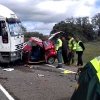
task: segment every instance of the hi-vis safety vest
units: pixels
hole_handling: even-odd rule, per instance
[[[76,43],[76,51],[83,51],[83,48],[78,44],[83,41],[78,41],[78,43]]]
[[[70,100],[100,100],[100,56],[96,57],[89,62],[83,67],[82,71],[79,76],[78,83],[77,81],[78,85],[77,83],[76,88]]]
[[[76,50],[76,43],[73,37],[68,41],[68,48],[71,50]],[[74,41],[74,45],[72,49],[72,46],[72,41]]]
[[[100,84],[100,72],[99,72],[96,74],[97,76]]]
[[[56,51],[59,50],[60,47],[62,47],[62,43],[61,39],[58,39],[56,45]]]
[[[98,57],[97,57],[90,61],[92,65],[93,65],[95,70],[97,71],[95,72],[99,72],[100,70],[100,56]]]

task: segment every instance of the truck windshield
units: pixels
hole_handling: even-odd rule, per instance
[[[11,24],[7,24],[9,25],[9,28],[11,36],[22,35],[22,32],[21,23],[15,23]]]

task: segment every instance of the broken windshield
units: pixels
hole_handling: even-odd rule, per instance
[[[21,23],[12,23],[14,24],[9,24],[9,28],[11,36],[22,35],[22,32]]]

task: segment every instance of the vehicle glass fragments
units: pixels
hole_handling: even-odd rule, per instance
[[[44,46],[45,47],[46,47],[50,45],[50,42],[46,41],[43,42]]]
[[[9,26],[9,28],[11,36],[22,35],[23,34],[21,26],[21,23],[12,23],[8,24]]]
[[[30,40],[25,43],[29,46],[31,46],[32,42],[32,40],[31,42]]]

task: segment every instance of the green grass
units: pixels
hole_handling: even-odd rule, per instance
[[[85,64],[95,57],[98,56],[100,56],[100,42],[91,42],[83,44],[85,45],[85,50],[83,56],[83,60],[84,64]],[[77,55],[75,55],[75,60],[77,63]]]

